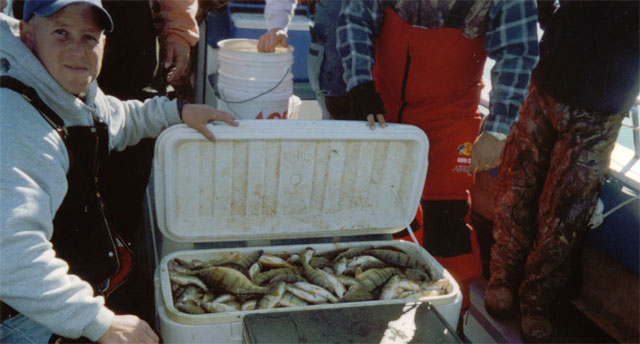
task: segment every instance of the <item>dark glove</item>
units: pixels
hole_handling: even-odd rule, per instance
[[[375,89],[375,85],[373,81],[369,81],[369,82],[359,85],[351,89],[348,93],[350,101],[350,117],[354,120],[367,120],[367,115],[372,114],[372,115],[385,114],[383,102],[379,95]]]

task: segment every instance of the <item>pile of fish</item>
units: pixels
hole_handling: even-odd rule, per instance
[[[266,254],[262,249],[247,253],[231,252],[205,262],[198,259],[189,260],[176,258],[167,263],[175,309],[191,314],[217,313],[281,307],[297,307],[316,304],[378,300],[405,299],[417,299],[428,296],[444,295],[452,290],[448,280],[437,275],[424,263],[393,246],[359,246],[318,253],[311,247],[297,253]]]

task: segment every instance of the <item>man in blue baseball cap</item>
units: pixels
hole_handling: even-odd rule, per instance
[[[23,43],[34,53],[50,74],[65,90],[81,98],[85,96],[90,85],[97,77],[101,69],[106,39],[103,31],[112,29],[112,24],[110,16],[102,7],[100,0],[29,0],[24,2],[23,20],[20,25],[20,36]]]
[[[113,29],[113,22],[108,12],[103,8],[101,0],[36,0],[32,1],[25,1],[23,12],[23,20],[28,22],[35,14],[42,17],[48,17],[56,13],[65,7],[73,3],[85,3],[93,6],[94,13],[97,14],[98,24],[100,28],[110,33]]]
[[[66,0],[26,0],[23,21],[0,14],[0,142],[0,307],[0,343],[46,343],[56,341],[56,336],[103,343],[157,343],[159,339],[150,326],[115,300],[126,294],[137,274],[131,242],[118,231],[117,223],[111,220],[108,209],[109,201],[104,178],[105,165],[110,152],[134,145],[144,138],[155,137],[171,125],[183,122],[213,141],[213,134],[205,127],[208,121],[221,120],[235,126],[235,117],[205,105],[189,104],[164,97],[154,97],[144,102],[119,100],[103,93],[98,87],[96,78],[100,72],[106,38],[104,32],[112,29],[111,19],[99,0],[80,1]]]

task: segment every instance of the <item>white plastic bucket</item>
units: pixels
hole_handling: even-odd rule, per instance
[[[248,90],[240,91],[229,88],[220,87],[218,91],[220,94],[219,109],[237,116],[242,119],[288,119],[289,99],[292,93],[272,92],[260,95],[251,95]]]
[[[277,48],[275,53],[257,53],[257,40],[247,39],[229,39],[218,42],[220,66],[218,72],[217,87],[218,95],[220,99],[219,106],[221,110],[234,114],[243,119],[287,119],[289,112],[289,104],[293,91],[293,75],[291,71],[293,60],[293,48]]]
[[[287,93],[292,94],[293,90],[293,85],[292,76],[290,73],[283,79],[273,80],[254,77],[255,78],[241,78],[229,75],[221,69],[218,73],[218,81],[219,88],[232,89],[239,92],[246,91],[247,93],[258,94],[274,92],[275,93]]]
[[[219,51],[218,56],[220,66],[220,70],[231,76],[248,79],[253,78],[258,78],[266,80],[280,80],[287,74],[291,74],[292,79],[291,69],[294,59],[293,55],[294,47],[276,47],[275,53],[259,53],[257,50],[257,40],[253,39],[229,39],[218,42]]]

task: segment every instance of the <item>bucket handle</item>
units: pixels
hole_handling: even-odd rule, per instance
[[[283,76],[277,84],[271,88],[257,95],[242,101],[227,101],[224,94],[224,90],[218,86],[217,72],[214,80],[213,76],[215,75],[210,75],[210,82],[215,80],[214,87],[214,92],[217,97],[225,102],[230,110],[232,111],[235,116],[242,117],[234,110],[233,110],[230,104],[241,104],[258,98],[274,90],[283,82],[290,70],[289,67],[285,72]]]
[[[241,104],[258,98],[264,95],[269,93],[277,88],[285,79],[290,70],[288,67],[281,79],[274,86],[267,90],[259,94],[245,100],[239,101],[228,101],[224,98],[223,97],[223,90],[219,88],[218,83],[217,81],[214,88],[214,89],[217,96],[228,104]]]

